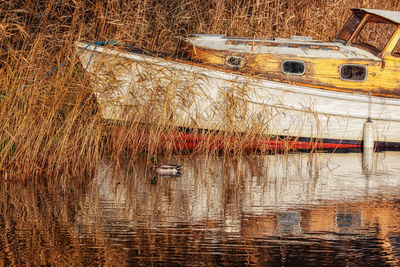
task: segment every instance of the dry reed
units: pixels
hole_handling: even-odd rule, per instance
[[[112,40],[148,49],[174,52],[178,43],[178,39],[192,33],[213,33],[264,38],[277,36],[306,35],[325,40],[333,38],[347,16],[351,7],[363,7],[396,10],[400,10],[400,3],[390,0],[380,1],[376,0],[358,1],[343,0],[337,1],[324,0],[320,1],[308,0],[295,1],[283,0],[266,1],[254,0],[249,1],[223,0],[158,1],[150,0],[118,1],[77,1],[17,1],[5,0],[0,2],[0,174],[8,178],[28,179],[39,175],[52,176],[67,173],[73,177],[92,174],[97,160],[106,153],[115,159],[126,153],[133,159],[142,151],[152,154],[174,151],[173,144],[162,140],[169,140],[167,134],[170,128],[169,123],[157,123],[157,127],[145,129],[138,118],[145,117],[155,121],[161,118],[168,122],[168,109],[159,111],[140,109],[141,114],[133,119],[126,127],[115,130],[100,118],[91,88],[86,78],[81,80],[83,70],[75,56],[76,52],[75,42],[79,40],[97,41],[102,40]],[[258,129],[248,132],[241,141],[229,142],[230,148],[240,154],[248,148],[247,144],[258,137]],[[227,148],[228,143],[214,138],[204,140],[197,150],[204,151],[212,146],[215,153],[222,147]],[[67,64],[56,70],[52,69],[63,62]],[[222,134],[229,141],[231,136]]]

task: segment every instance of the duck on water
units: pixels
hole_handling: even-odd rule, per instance
[[[157,158],[153,156],[150,161],[152,165],[152,169],[156,174],[160,176],[171,177],[180,176],[181,174],[182,167],[180,165],[172,164],[165,164],[159,165],[158,162]]]

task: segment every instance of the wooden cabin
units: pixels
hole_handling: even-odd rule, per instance
[[[333,42],[324,42],[307,37],[295,36],[288,39],[278,38],[270,39],[232,38],[221,35],[208,35],[198,34],[187,38],[183,50],[189,59],[205,66],[243,74],[280,82],[330,90],[356,92],[378,96],[400,98],[400,12],[357,8],[352,10],[352,15],[336,37]]]

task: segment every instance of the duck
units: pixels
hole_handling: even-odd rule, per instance
[[[158,165],[158,161],[156,157],[153,156],[151,159],[151,162],[153,170],[160,176],[180,176],[181,174],[181,172],[182,166],[174,164],[166,164]]]

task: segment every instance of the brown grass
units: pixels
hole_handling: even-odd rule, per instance
[[[262,1],[258,0],[190,0],[160,1],[144,0],[122,1],[77,1],[18,1],[4,0],[0,4],[0,174],[10,179],[26,179],[40,175],[56,175],[68,172],[73,178],[91,174],[96,166],[96,160],[106,154],[118,159],[121,154],[127,153],[133,160],[143,149],[149,154],[172,151],[171,143],[160,147],[169,125],[161,125],[155,129],[142,130],[138,119],[120,131],[120,135],[111,139],[109,126],[96,115],[92,92],[86,79],[80,80],[82,68],[74,56],[77,51],[74,43],[78,40],[112,40],[144,48],[174,52],[180,37],[193,33],[216,33],[232,36],[269,37],[299,35],[309,35],[317,39],[332,39],[349,14],[349,7],[363,7],[396,10],[400,10],[400,3],[392,0],[335,1],[325,0],[320,1],[308,0],[293,1],[285,0]],[[245,142],[236,142],[233,147],[239,154],[246,150]],[[70,63],[46,76],[51,69],[66,61]],[[202,148],[207,148],[212,140],[208,140]],[[246,140],[256,137],[249,133]]]

